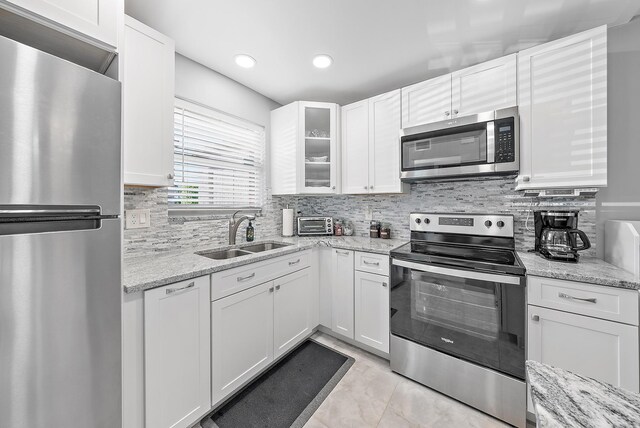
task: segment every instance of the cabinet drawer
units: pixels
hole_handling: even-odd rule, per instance
[[[534,305],[550,308],[633,325],[638,325],[638,292],[634,290],[629,290],[547,278],[528,276],[528,303]]]
[[[363,252],[355,252],[355,269],[359,271],[367,272],[382,275],[389,275],[389,257],[385,255],[375,254]]]
[[[304,251],[295,253],[288,255],[250,264],[236,268],[215,273],[212,275],[211,290],[211,296],[212,302],[216,300],[274,279],[287,274],[304,268],[310,266],[310,251]]]

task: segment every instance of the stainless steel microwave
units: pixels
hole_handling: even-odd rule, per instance
[[[519,120],[517,106],[484,113],[456,118],[402,129],[400,135],[401,180],[407,182],[416,182],[449,177],[488,175],[507,175],[519,172]]]
[[[332,217],[304,217],[302,216],[297,218],[298,234],[299,236],[318,235],[333,235],[333,221]]]

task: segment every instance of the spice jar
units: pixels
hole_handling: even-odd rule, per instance
[[[342,236],[343,234],[343,228],[342,221],[338,219],[336,219],[334,227],[334,232],[335,236]]]
[[[375,220],[371,220],[370,223],[370,238],[379,238],[380,236],[380,228],[381,226],[379,221]]]

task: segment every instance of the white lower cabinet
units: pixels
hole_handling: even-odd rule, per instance
[[[386,353],[389,353],[389,281],[387,276],[380,275],[357,271],[355,273],[355,340]]]
[[[145,427],[162,428],[177,428],[190,426],[209,411],[211,406],[210,371],[210,277],[206,276],[150,290],[144,292],[144,335],[145,391]]]
[[[333,277],[331,286],[332,302],[332,331],[348,338],[354,339],[354,252],[346,250],[332,249],[332,265]]]
[[[212,406],[217,405],[277,359],[305,339],[315,327],[311,325],[312,316],[311,307],[313,302],[318,303],[312,297],[311,288],[314,283],[311,277],[311,267],[303,269],[220,299],[211,303],[212,364]]]
[[[308,268],[301,271],[279,278],[274,281],[275,290],[274,295],[274,358],[280,357],[309,335],[315,326],[311,325],[311,309],[310,301],[312,281],[310,269]]]
[[[273,299],[274,285],[271,281],[216,301],[211,304],[212,362],[212,392],[214,404],[220,401],[234,391],[246,381],[266,367],[273,359]]]

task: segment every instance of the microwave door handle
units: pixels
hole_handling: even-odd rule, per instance
[[[487,164],[491,164],[495,163],[495,123],[492,121],[487,122],[486,136]]]
[[[473,279],[481,281],[518,285],[520,284],[520,276],[493,274],[481,272],[453,269],[430,265],[405,261],[406,260],[393,259],[392,265],[403,267],[418,271],[437,274],[466,279]]]

